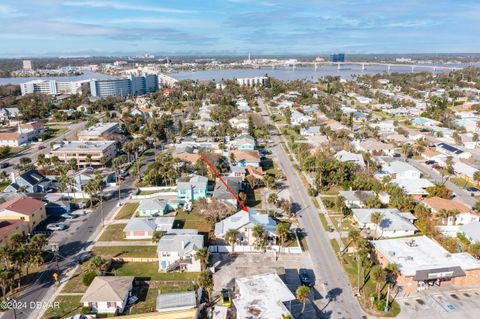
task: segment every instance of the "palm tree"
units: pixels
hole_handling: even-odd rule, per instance
[[[280,239],[281,246],[283,246],[285,239],[287,239],[290,230],[289,227],[290,225],[287,223],[278,223],[276,226],[276,232]]]
[[[384,282],[386,279],[386,273],[384,269],[380,266],[378,265],[374,265],[376,266],[372,267],[370,275],[375,282],[376,286],[376,290],[377,300],[380,300],[380,291],[379,286],[380,288],[380,283]]]
[[[278,199],[278,195],[276,193],[272,193],[268,195],[267,202],[272,205],[276,203]]]
[[[95,256],[90,260],[89,267],[91,271],[93,271],[99,275],[101,275],[107,270],[109,262],[101,257],[99,256]]]
[[[450,211],[444,208],[443,208],[438,211],[438,217],[441,218],[442,222],[442,224],[447,225],[448,223],[448,219],[450,215]]]
[[[479,187],[480,177],[480,171],[478,170],[474,172],[473,176],[473,180],[476,181],[477,187]]]
[[[209,255],[208,249],[204,247],[205,248],[198,249],[195,253],[194,257],[195,259],[200,261],[202,270],[206,270],[205,269],[208,263]]]
[[[210,272],[206,270],[205,270],[201,272],[200,273],[197,279],[197,284],[207,292],[209,302],[211,299],[212,290],[214,285],[212,276]]]
[[[239,231],[236,229],[230,229],[226,232],[225,237],[225,241],[231,245],[232,254],[234,251],[234,247],[239,235]]]
[[[400,274],[400,271],[397,264],[395,263],[389,263],[385,269],[387,273],[386,278],[387,283],[390,283],[387,285],[388,291],[387,289],[386,302],[386,306],[388,309],[389,305],[389,298],[390,286],[394,286],[396,283],[397,279]]]
[[[375,224],[377,227],[378,228],[380,226],[382,233],[383,236],[383,227],[381,227],[381,223],[382,223],[383,216],[381,212],[376,211],[371,214],[371,222]]]
[[[296,297],[302,304],[302,308],[300,316],[300,318],[303,314],[305,309],[306,303],[310,294],[310,288],[302,285],[298,287],[296,291]]]
[[[261,225],[255,225],[252,230],[252,234],[254,238],[255,236],[255,244],[257,247],[258,248],[264,248],[265,244],[265,236],[266,236],[264,227]]]

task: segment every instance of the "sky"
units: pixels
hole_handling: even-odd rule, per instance
[[[158,54],[162,55],[201,54],[239,55],[290,54],[326,54],[343,51],[347,54],[394,53],[480,53],[480,1],[475,0],[240,0],[24,0],[0,0],[0,56],[7,57],[109,55]]]

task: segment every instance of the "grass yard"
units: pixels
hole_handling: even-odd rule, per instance
[[[178,210],[175,217],[174,228],[180,229],[184,228],[185,229],[198,229],[202,233],[209,233],[211,229],[211,225],[207,221],[198,211],[198,205],[196,208],[195,203],[193,210],[189,213],[182,210]]]
[[[137,209],[139,205],[139,203],[126,203],[117,214],[115,217],[115,219],[130,219],[133,215]]]
[[[343,190],[340,186],[336,186],[329,189],[330,190],[324,191],[323,190],[319,193],[321,193],[321,195],[338,195],[338,192],[342,190]]]
[[[117,257],[122,258],[120,257],[145,258],[153,258],[157,257],[156,246],[115,246],[107,247],[99,246],[93,248],[92,252],[96,255],[100,256],[106,259],[108,258]]]
[[[158,272],[158,262],[146,262],[142,263],[113,263],[111,272],[118,276],[134,276],[141,279],[146,280],[178,281],[182,282],[187,281],[192,281],[196,280],[198,276],[198,272]]]
[[[159,191],[157,190],[142,190],[137,194],[140,195],[150,195],[159,193]]]
[[[449,181],[453,183],[459,187],[465,189],[470,187],[474,187],[478,188],[477,186],[470,182],[468,182],[464,179],[460,177],[457,177],[453,178],[449,178]]]
[[[83,277],[84,273],[88,270],[88,263],[83,263],[85,264],[80,265],[70,279],[65,285],[61,292],[64,293],[82,293],[86,291],[88,287],[83,284]]]
[[[7,181],[4,181],[0,182],[0,192],[4,190],[9,184],[10,186],[11,181],[5,180]]]
[[[105,229],[100,237],[98,241],[117,241],[126,240],[124,237],[123,229],[125,228],[126,224],[112,224],[105,228]]]
[[[60,295],[53,301],[59,303],[59,308],[50,308],[44,313],[43,318],[45,319],[49,318],[54,317],[64,318],[72,316],[81,312],[81,306],[80,302],[81,296],[64,296]]]
[[[333,215],[335,216],[330,215],[330,219],[331,218],[335,228],[338,230],[336,231],[349,231],[356,228],[354,226],[352,221],[351,218],[343,218],[343,222],[340,215]],[[341,225],[339,225],[341,221],[342,221]],[[341,229],[339,229],[339,226],[341,226]]]

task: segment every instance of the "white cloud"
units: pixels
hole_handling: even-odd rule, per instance
[[[82,0],[78,1],[68,1],[62,4],[68,6],[82,7],[97,8],[107,8],[120,10],[143,11],[151,12],[170,13],[191,13],[194,11],[188,10],[175,9],[157,6],[151,6],[136,4],[132,4],[122,3],[110,1],[97,1]]]
[[[2,4],[0,4],[0,17],[7,18],[18,17],[23,15],[21,12],[12,7],[8,5]]]

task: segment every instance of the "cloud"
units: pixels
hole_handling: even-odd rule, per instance
[[[10,5],[0,4],[0,18],[11,18],[23,16],[23,14],[19,11],[11,6]]]
[[[152,5],[152,6],[147,5],[135,4],[130,4],[111,1],[97,1],[82,0],[78,1],[68,1],[62,4],[66,6],[97,8],[104,8],[120,10],[139,11],[151,12],[166,13],[174,13],[181,14],[192,13],[195,11],[188,10],[176,9],[157,6]]]

